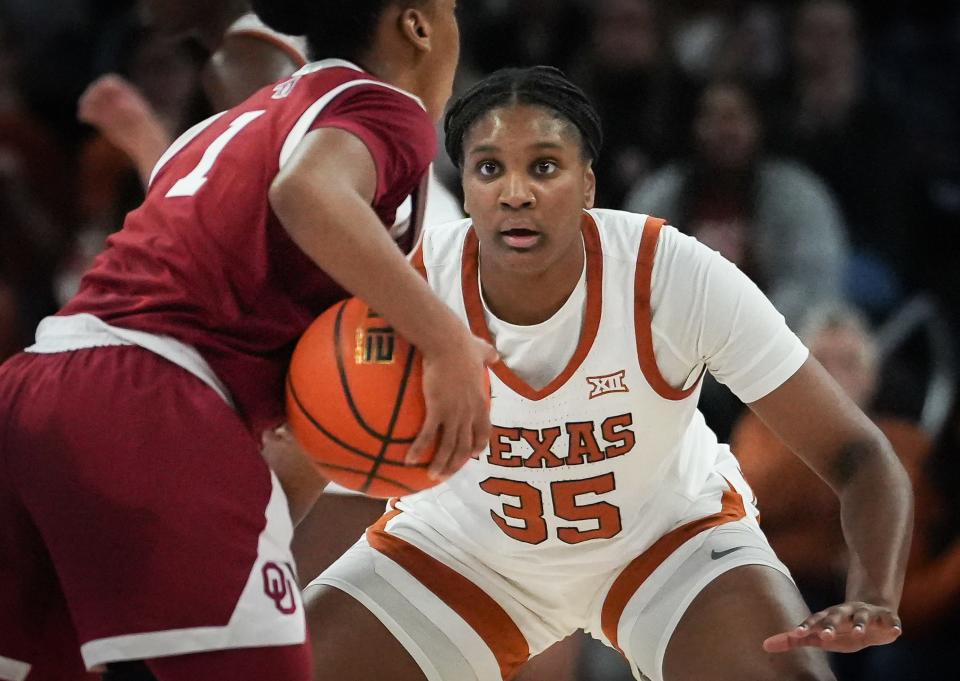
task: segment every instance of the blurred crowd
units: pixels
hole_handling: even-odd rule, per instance
[[[960,224],[960,3],[951,0],[874,2],[834,0],[461,0],[463,52],[458,88],[503,65],[558,65],[587,90],[603,116],[606,140],[597,168],[599,206],[656,214],[725,255],[760,285],[839,383],[884,429],[914,480],[918,506],[916,535],[902,611],[906,635],[894,645],[837,660],[840,681],[941,678],[935,670],[955,668],[956,656],[946,638],[960,623],[960,416],[955,397],[960,316],[960,250],[950,247]],[[28,344],[38,320],[57,309],[74,292],[83,270],[144,194],[136,164],[99,132],[77,120],[78,101],[91,82],[106,73],[118,73],[137,89],[172,136],[209,113],[201,92],[202,43],[152,30],[135,0],[0,0],[0,360]],[[701,408],[720,437],[729,438],[759,498],[765,529],[813,607],[839,600],[845,567],[836,502],[822,482],[805,469],[719,384],[707,383]],[[572,667],[583,681],[628,679],[627,670],[586,642]],[[456,194],[456,172],[443,157],[437,162],[438,177]]]

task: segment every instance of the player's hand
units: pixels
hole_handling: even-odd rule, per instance
[[[78,118],[83,122],[95,127],[104,137],[134,160],[144,182],[148,180],[154,165],[171,141],[171,131],[144,96],[135,86],[116,74],[107,74],[90,84],[80,98],[78,104]]]
[[[317,467],[299,444],[288,428],[284,425],[272,430],[264,431],[262,435],[262,455],[277,476],[287,497],[292,522],[296,525],[305,518],[323,491],[328,482],[318,471]]]
[[[78,104],[78,116],[81,121],[95,127],[112,141],[127,141],[143,124],[144,120],[155,115],[151,106],[135,86],[116,74],[107,74],[92,82],[80,97]],[[128,151],[123,145],[119,145],[124,151]]]
[[[423,356],[423,388],[426,405],[426,419],[406,458],[408,464],[423,463],[433,442],[437,443],[428,474],[436,480],[448,477],[460,469],[468,460],[487,446],[490,432],[490,399],[487,367],[499,361],[499,355],[493,347],[479,338],[465,335],[465,342],[449,344],[439,353]]]
[[[901,635],[902,627],[899,617],[893,610],[863,602],[846,602],[811,615],[793,630],[777,634],[766,639],[763,644],[764,650],[772,653],[783,652],[799,647],[814,647],[833,652],[855,652],[867,647],[891,643]]]

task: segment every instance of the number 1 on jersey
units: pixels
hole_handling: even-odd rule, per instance
[[[206,150],[197,166],[188,174],[176,182],[166,194],[166,198],[177,197],[187,197],[195,195],[207,180],[207,176],[217,159],[229,142],[247,126],[266,112],[265,110],[258,110],[243,113],[231,122],[228,128],[215,139]]]

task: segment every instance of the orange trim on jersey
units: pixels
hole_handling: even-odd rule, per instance
[[[427,279],[427,274],[424,261],[423,246],[423,237],[422,235],[416,246],[414,251],[410,256],[409,262],[420,275],[425,279]]]
[[[595,340],[599,327],[602,309],[603,255],[598,228],[592,216],[584,212],[581,228],[586,254],[586,282],[587,292],[586,309],[578,345],[563,371],[543,388],[535,389],[518,376],[502,361],[490,368],[501,381],[516,393],[530,400],[537,401],[549,396],[566,383],[584,361]],[[485,320],[478,278],[478,263],[479,245],[475,232],[471,229],[467,235],[463,251],[462,268],[462,288],[465,307],[470,327],[473,333],[493,345],[494,341]]]
[[[503,679],[508,679],[530,656],[529,644],[516,624],[497,602],[475,584],[462,575],[406,541],[387,532],[385,528],[387,522],[402,512],[395,507],[367,530],[366,536],[370,546],[397,563],[450,607],[480,636],[493,653],[498,663]]]
[[[665,221],[657,218],[647,217],[644,227],[636,264],[634,306],[635,333],[639,363],[643,374],[649,385],[663,398],[676,401],[684,399],[693,393],[703,376],[703,370],[693,385],[684,390],[675,388],[668,383],[658,368],[653,346],[652,325],[651,290],[653,267],[659,236]]]
[[[235,36],[252,38],[266,42],[280,49],[288,56],[298,69],[307,64],[306,56],[293,46],[286,41],[276,36],[270,34],[266,32],[253,29],[243,29],[230,32],[227,37],[233,37]]]
[[[604,634],[610,642],[618,651],[623,652],[618,643],[618,626],[624,610],[630,599],[650,575],[672,554],[687,541],[705,530],[746,517],[746,510],[742,497],[730,487],[722,493],[721,510],[717,513],[690,522],[671,531],[659,539],[643,553],[628,564],[616,579],[608,592],[601,610],[601,627]]]

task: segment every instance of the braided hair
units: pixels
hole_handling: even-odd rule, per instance
[[[251,0],[255,12],[264,23],[278,32],[293,35],[305,35],[308,45],[309,56],[312,60],[337,57],[357,62],[371,48],[380,18],[386,8],[392,4],[399,4],[400,0]],[[421,7],[428,0],[405,0],[410,7]]]
[[[493,73],[477,83],[452,104],[445,118],[445,146],[448,154],[458,168],[463,168],[463,140],[478,120],[493,109],[521,104],[543,107],[574,126],[580,133],[583,156],[588,161],[595,161],[602,146],[603,133],[599,115],[583,91],[569,80],[560,69],[547,66],[536,66],[527,68],[506,68]]]

